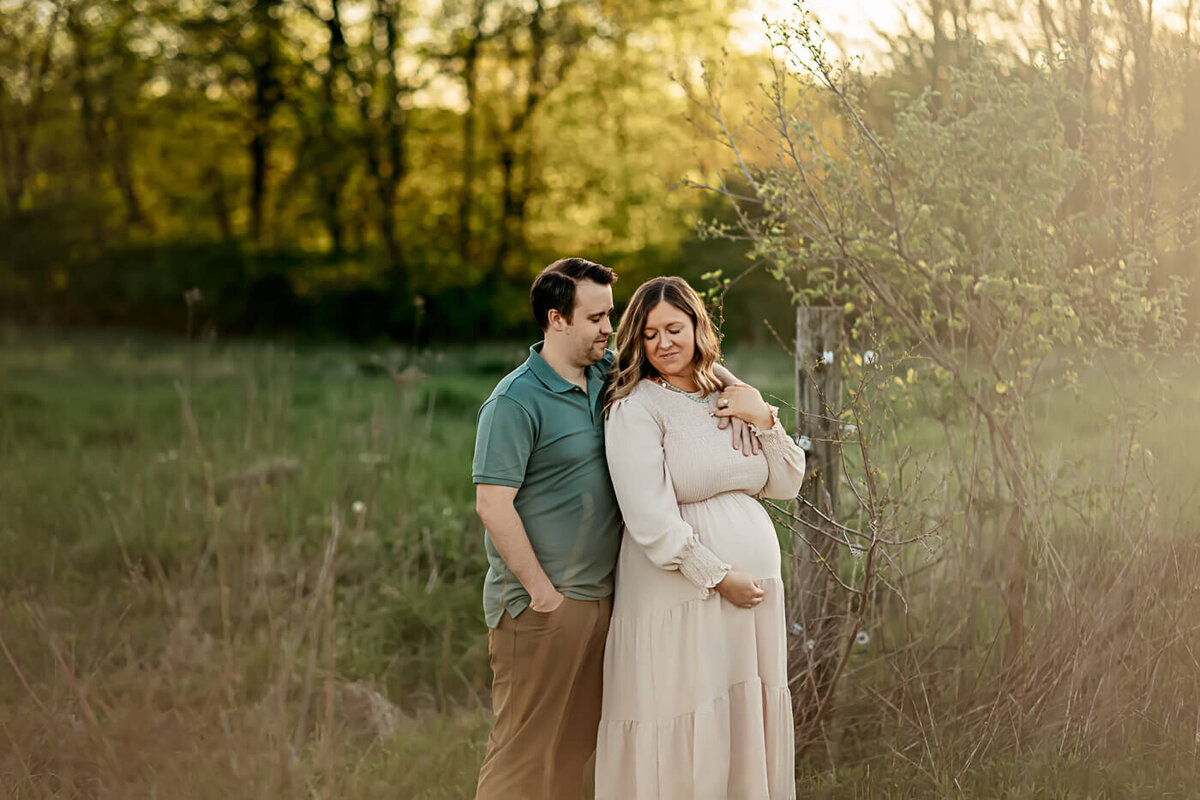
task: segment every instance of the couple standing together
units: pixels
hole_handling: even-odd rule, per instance
[[[719,342],[703,304],[686,282],[673,276],[653,279],[637,289],[618,325],[615,356],[610,349],[613,270],[572,257],[547,266],[533,283],[530,302],[545,339],[531,348],[528,360],[500,382],[479,413],[473,473],[489,562],[483,596],[493,680],[494,725],[479,776],[477,800],[575,800],[583,795],[586,763],[596,751],[595,784],[597,800],[746,800],[794,798],[792,713],[788,688],[780,549],[772,522],[755,497],[793,498],[804,476],[805,456],[780,425],[777,409],[719,365]]]

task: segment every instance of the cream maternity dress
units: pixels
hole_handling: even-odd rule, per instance
[[[762,452],[749,458],[731,447],[729,430],[719,430],[706,405],[645,379],[611,409],[605,431],[607,461],[626,527],[616,571],[616,593],[604,664],[604,688],[596,767],[597,800],[783,800],[795,797],[792,712],[786,672],[785,616],[780,551],[772,521],[755,497],[795,498],[804,475],[805,455],[779,424],[759,434]],[[735,607],[712,589],[728,568],[751,572],[766,592],[763,602],[752,610]]]

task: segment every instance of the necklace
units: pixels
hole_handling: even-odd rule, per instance
[[[695,392],[689,392],[673,385],[663,377],[657,376],[654,380],[662,387],[683,395],[694,402],[701,404],[707,405],[708,399],[708,394],[701,395],[699,391]]]

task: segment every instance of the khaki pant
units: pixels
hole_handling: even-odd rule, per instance
[[[583,796],[584,766],[595,749],[601,704],[604,645],[612,608],[612,597],[596,601],[585,601],[566,598],[554,612],[540,613],[527,609],[515,619],[505,611],[496,629],[489,630],[489,654],[494,675],[492,697],[495,720],[479,776],[476,800],[574,800]]]

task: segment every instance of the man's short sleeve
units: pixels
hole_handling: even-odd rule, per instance
[[[523,485],[528,461],[534,445],[534,427],[532,418],[526,410],[516,402],[501,395],[489,399],[480,410],[473,464],[473,481],[477,484],[494,484],[519,488]]]

